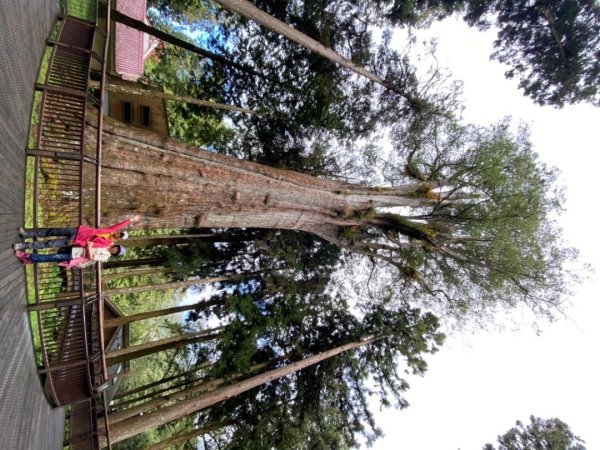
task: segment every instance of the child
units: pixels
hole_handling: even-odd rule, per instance
[[[20,250],[15,250],[15,256],[24,264],[36,263],[57,262],[60,266],[67,267],[83,267],[94,261],[106,262],[112,256],[123,256],[127,250],[122,246],[115,243],[109,247],[93,247],[93,243],[89,242],[86,247],[72,245],[61,248],[57,253],[51,254],[46,254],[26,253]]]

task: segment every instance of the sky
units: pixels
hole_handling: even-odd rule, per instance
[[[600,448],[600,429],[597,425],[597,409],[600,404],[600,373],[599,362],[600,326],[596,323],[600,315],[600,306],[597,292],[600,287],[600,243],[595,223],[600,155],[600,109],[585,105],[568,106],[560,110],[535,105],[518,91],[516,81],[504,79],[504,66],[489,60],[494,34],[471,29],[458,20],[451,19],[436,24],[420,35],[424,38],[438,37],[437,55],[441,65],[449,67],[455,78],[463,80],[466,109],[464,115],[466,121],[483,125],[495,122],[507,115],[530,125],[532,142],[542,161],[561,170],[560,182],[566,186],[566,212],[560,219],[566,239],[581,252],[581,259],[597,268],[586,283],[579,286],[565,317],[551,324],[540,323],[541,335],[536,334],[525,311],[517,311],[506,320],[510,325],[503,332],[496,329],[450,335],[442,349],[428,358],[429,369],[423,377],[408,378],[411,387],[405,395],[411,406],[402,411],[385,411],[378,413],[378,423],[386,435],[374,445],[373,450],[457,450],[481,449],[486,442],[496,443],[496,437],[514,426],[516,419],[528,424],[530,415],[546,418],[558,417],[569,425],[573,432],[585,440],[588,449]]]

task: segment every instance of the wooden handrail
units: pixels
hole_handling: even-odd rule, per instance
[[[99,227],[100,222],[101,200],[101,184],[102,144],[102,135],[104,108],[104,104],[103,99],[105,86],[106,72],[106,63],[108,55],[111,24],[111,0],[107,0],[106,9],[105,32],[105,40],[102,57],[103,61],[101,67],[99,94],[100,102],[98,108],[98,114],[96,146],[96,158],[97,162],[96,169],[96,214],[95,218],[96,226]],[[106,364],[104,341],[104,316],[103,312],[104,308],[104,299],[102,293],[102,263],[98,261],[96,269],[96,287],[99,298],[99,327],[101,352],[103,356],[101,360],[101,368],[104,379],[108,379],[108,370]],[[97,16],[97,22],[99,14],[98,15],[99,2],[96,0]]]

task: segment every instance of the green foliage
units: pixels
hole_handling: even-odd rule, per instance
[[[364,231],[361,227],[357,226],[348,226],[341,229],[340,237],[345,241],[350,242],[354,242],[358,239],[363,237],[363,233]]]
[[[520,0],[501,0],[489,3],[488,10],[482,13],[479,2],[473,2],[476,7],[469,6],[466,18],[469,23],[477,23],[480,27],[487,28],[490,18],[499,29],[492,57],[511,67],[505,74],[509,78],[517,77],[524,94],[540,105],[561,106],[586,101],[600,106],[600,93],[598,80],[600,76],[600,33],[600,5],[594,0],[549,0],[533,3]]]
[[[212,300],[220,300],[214,308],[200,309],[189,317],[201,326],[217,322],[226,326],[219,339],[190,346],[179,353],[142,358],[136,370],[145,375],[135,386],[196,364],[208,363],[195,374],[203,379],[228,378],[266,362],[278,366],[369,336],[379,337],[376,342],[262,386],[197,414],[194,419],[204,426],[230,419],[234,423],[204,442],[207,448],[350,448],[363,439],[370,443],[380,435],[369,408],[369,396],[377,395],[382,405],[408,406],[403,394],[408,388],[401,371],[422,375],[427,369],[425,355],[435,352],[444,343],[437,317],[414,306],[440,304],[445,313],[461,317],[485,311],[498,304],[513,305],[521,300],[545,313],[560,304],[569,276],[562,270],[575,254],[563,246],[553,220],[561,205],[561,196],[554,186],[556,173],[539,162],[522,130],[514,136],[507,121],[488,128],[464,126],[457,121],[456,89],[438,90],[435,84],[421,85],[408,59],[390,50],[388,32],[376,46],[370,32],[387,20],[421,21],[421,2],[394,2],[399,20],[381,13],[392,2],[378,1],[259,1],[255,4],[327,45],[374,69],[390,82],[415,95],[411,102],[346,73],[321,57],[235,16],[227,15],[212,29],[210,47],[234,60],[256,67],[264,77],[221,66],[167,45],[147,67],[147,76],[173,93],[231,103],[263,112],[260,116],[234,115],[228,118],[236,131],[233,139],[222,112],[175,104],[169,105],[171,133],[181,140],[270,165],[331,177],[360,173],[359,159],[366,161],[366,176],[381,159],[377,145],[360,146],[356,142],[374,140],[387,131],[396,146],[385,173],[389,186],[376,191],[391,196],[396,185],[416,180],[421,187],[410,200],[423,202],[407,213],[382,213],[371,207],[339,219],[359,219],[361,227],[340,227],[341,233],[360,252],[389,262],[399,269],[391,287],[381,301],[364,302],[363,309],[341,297],[331,277],[341,264],[340,249],[309,234],[290,231],[237,230],[217,246],[199,244],[168,249],[165,264],[185,275],[227,275],[253,272],[246,279],[220,283]],[[154,19],[158,27],[172,27],[164,17],[177,17],[196,5],[196,1],[156,4],[164,15]],[[464,7],[460,2],[427,2],[429,18],[441,17]],[[158,331],[171,333],[181,324],[156,325],[134,330],[137,337]],[[133,311],[143,307],[137,298],[120,299]],[[432,93],[425,99],[418,92]]]
[[[470,25],[485,29],[492,25],[499,29],[491,57],[511,67],[505,74],[509,78],[517,77],[524,94],[540,105],[559,106],[586,101],[596,105],[600,105],[600,95],[598,79],[600,75],[600,36],[598,32],[600,25],[600,6],[595,0],[547,0],[532,2],[521,0],[382,0],[377,2],[388,19],[395,24],[426,26],[433,20],[440,20],[453,14],[462,14],[465,21]]]
[[[368,209],[361,210],[356,212],[355,217],[358,221],[363,222],[367,221],[374,218],[377,214],[377,212],[375,208],[366,208]]]
[[[382,336],[379,340],[353,351],[344,353],[280,379],[271,382],[202,413],[199,420],[211,423],[224,416],[235,419],[228,432],[219,436],[215,446],[254,448],[312,449],[323,448],[347,448],[357,446],[359,436],[369,442],[381,436],[370,411],[368,398],[377,394],[381,403],[402,408],[408,406],[402,396],[408,385],[398,372],[399,367],[405,366],[407,371],[421,374],[427,369],[423,354],[435,352],[444,339],[439,332],[437,319],[428,313],[424,315],[417,309],[380,307],[368,312],[361,318],[348,313],[348,305],[340,298],[315,294],[309,297],[281,296],[273,309],[258,308],[261,314],[272,318],[259,339],[252,337],[256,347],[254,361],[274,354],[276,350],[293,355],[276,362],[281,364],[324,351],[369,336]],[[263,302],[254,294],[255,307],[247,313],[246,334],[251,333],[258,305]],[[222,357],[231,358],[226,352],[226,348],[238,349],[239,340],[221,344]]]
[[[63,2],[66,3],[67,11],[70,16],[76,17],[92,22],[96,21],[96,11],[94,3],[87,0],[67,0]]]
[[[227,309],[235,318],[228,324],[216,348],[221,352],[221,356],[213,369],[213,373],[217,376],[228,376],[232,374],[249,371],[256,348],[258,338],[271,321],[269,317],[263,316],[253,301],[252,295],[232,295],[227,297]]]
[[[516,422],[516,426],[507,431],[505,434],[498,436],[498,448],[488,443],[482,448],[486,450],[519,450],[539,449],[552,450],[585,450],[584,441],[573,433],[568,425],[558,418],[544,419],[533,416],[530,416],[530,423],[526,425],[519,421]]]
[[[466,3],[464,0],[392,0],[390,1],[382,0],[376,2],[382,10],[385,15],[386,19],[395,24],[417,26],[426,26],[435,20],[441,20],[464,8]],[[485,3],[480,1],[479,4]]]
[[[186,276],[198,273],[199,269],[209,261],[211,253],[209,246],[201,241],[197,241],[190,245],[182,246],[172,246],[166,249],[165,254],[164,266],[177,271],[180,276],[182,275]]]
[[[198,29],[198,24],[212,19],[211,4],[205,0],[148,0],[148,7],[156,8],[160,13],[164,17],[179,24],[188,26],[192,29]]]
[[[145,66],[145,76],[152,82],[163,86],[166,92],[186,97],[222,102],[221,92],[224,82],[223,74],[221,69],[208,60],[188,51],[169,44],[165,44],[156,50],[156,57],[148,60]],[[170,136],[174,138],[196,146],[214,145],[230,140],[232,136],[232,130],[223,123],[223,112],[215,109],[177,101],[166,101]],[[160,29],[183,39],[190,39],[186,35],[176,30],[173,25],[163,16],[152,15],[153,25]]]
[[[526,303],[539,313],[551,317],[568,295],[570,283],[579,280],[579,274],[570,270],[578,252],[565,246],[555,220],[562,207],[562,192],[556,184],[557,171],[540,162],[529,141],[527,129],[522,126],[515,134],[508,119],[489,127],[462,126],[451,120],[435,120],[419,132],[405,139],[398,134],[398,160],[408,160],[412,171],[393,172],[406,165],[395,164],[386,175],[400,184],[409,182],[416,175],[417,181],[428,190],[421,205],[405,211],[403,215],[380,213],[369,224],[362,236],[354,236],[355,248],[374,257],[382,257],[399,269],[399,284],[430,304],[448,305],[456,317],[465,317],[465,308],[478,313],[498,305],[510,306]]]

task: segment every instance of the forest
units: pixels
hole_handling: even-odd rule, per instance
[[[560,314],[581,274],[577,251],[564,243],[557,221],[564,201],[556,170],[540,160],[529,139],[527,127],[506,119],[483,127],[463,121],[461,83],[432,57],[427,68],[413,58],[411,32],[450,16],[460,16],[470,27],[498,30],[493,58],[507,65],[506,77],[517,79],[522,93],[538,104],[556,107],[582,102],[600,105],[597,79],[600,75],[600,6],[592,0],[486,1],[394,0],[148,0],[150,26],[114,11],[115,20],[155,36],[161,42],[145,66],[144,82],[164,91],[170,136],[163,136],[106,118],[103,129],[102,222],[115,223],[134,211],[143,218],[127,242],[127,259],[104,263],[104,293],[122,314],[105,325],[127,327],[130,346],[107,353],[107,364],[126,368],[108,411],[113,448],[297,449],[354,448],[374,442],[382,435],[374,417],[374,405],[406,409],[407,374],[424,375],[448,333],[460,333],[465,327],[492,327],[497,312],[525,306],[541,319],[550,320]],[[92,143],[97,133],[91,121],[86,131]],[[398,51],[398,36],[408,37]]]

